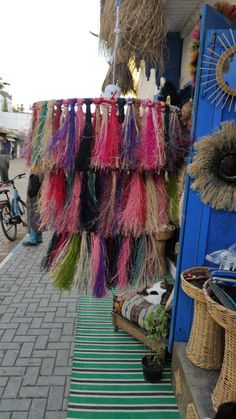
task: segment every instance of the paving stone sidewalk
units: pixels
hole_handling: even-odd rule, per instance
[[[48,236],[43,244],[36,248],[26,248],[20,245],[13,255],[0,270],[0,407],[0,419],[66,419],[66,414],[72,361],[74,337],[78,297],[75,293],[56,290],[50,282],[47,275],[40,270],[40,265],[42,257],[45,253],[47,246]]]

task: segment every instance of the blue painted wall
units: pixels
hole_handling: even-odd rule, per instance
[[[165,70],[163,75],[167,80],[172,81],[177,89],[179,89],[179,84],[181,67],[182,47],[183,41],[180,37],[180,32],[168,32],[166,39],[166,47],[164,51],[165,61]]]
[[[191,328],[193,312],[193,300],[186,296],[181,289],[180,279],[180,275],[183,270],[194,266],[198,266],[206,264],[205,259],[206,254],[219,249],[227,247],[236,241],[236,213],[230,213],[221,211],[217,211],[202,203],[197,193],[191,190],[191,180],[187,175],[185,190],[182,221],[180,235],[180,251],[177,266],[176,280],[170,338],[170,349],[174,341],[187,341]],[[210,133],[219,128],[220,122],[225,120],[236,119],[236,114],[233,112],[229,113],[226,109],[222,109],[211,104],[206,94],[203,93],[204,87],[200,85],[201,64],[203,53],[208,53],[207,48],[212,48],[214,45],[218,29],[226,30],[231,27],[233,27],[231,22],[209,6],[205,5],[202,10],[201,35],[197,76],[194,101],[192,135],[193,141],[198,141],[201,137]],[[236,32],[234,29],[234,34],[236,38]],[[191,152],[189,161],[191,161]]]

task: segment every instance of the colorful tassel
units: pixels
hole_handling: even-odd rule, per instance
[[[166,187],[166,183],[164,175],[158,175],[156,181],[156,188],[158,196],[159,209],[158,214],[158,218],[161,231],[168,223],[168,207]]]
[[[120,217],[119,224],[119,228],[123,233],[125,235],[132,234],[136,237],[141,234],[144,226],[146,215],[146,205],[145,188],[143,180],[141,175],[137,173],[133,173],[131,181],[129,185],[129,190],[127,190],[128,198]]]
[[[80,196],[82,183],[81,178],[81,176],[78,172],[75,177],[72,193],[71,198],[66,211],[67,216],[66,217],[66,221],[69,234],[70,233],[78,233],[80,225],[79,221],[80,203]]]
[[[51,141],[48,147],[48,152],[53,152],[51,151],[55,150],[56,146],[60,141],[64,142],[66,138],[68,129],[69,121],[68,102],[69,101],[64,101],[63,104],[64,105],[63,112],[60,114],[62,115],[64,120],[62,124],[52,137]],[[66,145],[64,144],[63,144],[64,146]]]
[[[121,142],[121,126],[118,120],[116,106],[113,102],[111,110],[109,129],[108,134],[108,167],[109,167],[114,169],[119,167],[119,157],[118,152]]]
[[[59,129],[55,132],[47,149],[47,153],[49,154],[48,158],[51,159],[51,167],[55,167],[58,169],[62,169],[63,167],[63,162],[65,154],[66,146],[68,138],[69,116],[69,112],[68,108],[69,102],[64,100],[63,104],[64,106],[63,111],[61,115],[61,124]]]
[[[149,174],[148,174],[146,178],[146,209],[147,207],[146,216],[145,227],[144,229],[146,234],[151,234],[158,233],[159,229],[159,198],[156,187],[153,177],[153,175]]]
[[[96,138],[92,153],[92,166],[98,168],[102,169],[109,168],[119,168],[119,162],[118,151],[121,141],[121,127],[118,121],[116,108],[115,104],[112,104],[111,109],[111,113],[109,114],[109,106],[104,106],[103,110],[101,126],[100,132]]]
[[[78,152],[76,156],[75,163],[75,169],[78,171],[83,171],[87,169],[88,169],[90,163],[91,155],[91,150],[93,138],[93,128],[92,124],[91,105],[91,101],[92,100],[89,99],[85,100],[86,107],[86,111],[85,124],[81,141],[80,143]]]
[[[83,132],[85,123],[85,120],[82,106],[84,102],[83,100],[79,99],[77,99],[77,108],[75,126],[76,133],[75,148],[75,155],[78,153],[80,144],[82,137]]]
[[[126,288],[128,284],[129,266],[130,253],[131,249],[130,237],[129,237],[124,238],[124,239],[121,247],[117,265],[117,274],[118,282],[117,284],[119,289],[124,289]]]
[[[154,113],[153,112],[153,107],[152,103],[148,103],[146,107],[148,108],[144,107],[144,117],[143,128],[141,134],[141,141],[139,149],[139,165],[141,169],[148,170],[159,170],[159,156],[158,141],[155,130],[153,118]]]
[[[139,143],[140,137],[139,131],[134,116],[133,110],[133,106],[131,101],[128,102],[128,107],[122,131],[122,146],[121,151],[122,163],[122,167],[126,169],[134,168],[136,163],[136,158],[137,148]]]
[[[101,116],[99,103],[97,103],[96,100],[94,104],[96,105],[95,111],[93,115],[93,128],[94,136],[96,139],[99,134],[101,127],[101,122],[102,116]]]
[[[120,235],[115,237],[106,239],[107,262],[107,269],[108,273],[107,284],[108,289],[111,289],[116,287],[118,282],[117,272],[118,266],[118,260],[123,239]]]
[[[97,298],[101,298],[105,296],[107,292],[106,281],[106,276],[107,271],[106,266],[106,255],[105,242],[103,238],[102,237],[98,238],[98,236],[95,240],[92,251],[95,254],[92,254],[92,274],[94,279],[93,282],[93,295]]]
[[[82,173],[82,183],[80,197],[80,222],[82,229],[86,231],[91,232],[95,231],[96,227],[96,223],[98,216],[98,207],[96,195],[96,174],[90,171],[86,171]]]
[[[149,281],[148,282],[148,286],[153,284],[153,283],[157,281],[160,273],[160,263],[158,251],[158,242],[155,235],[149,235],[147,236],[146,237],[146,248],[145,265],[144,274],[145,280]]]
[[[73,235],[70,242],[68,249],[62,260],[58,264],[55,268],[55,270],[51,272],[51,275],[54,279],[54,283],[57,288],[64,289],[68,289],[71,287],[73,280],[76,267],[76,262],[79,255],[80,249],[81,238],[77,235]]]
[[[41,148],[41,154],[43,161],[44,165],[43,163],[44,168],[47,167],[47,156],[46,151],[51,140],[53,133],[53,118],[54,110],[55,100],[52,100],[47,102],[47,111],[45,123],[44,128],[44,132],[42,137]]]
[[[64,157],[62,163],[62,167],[65,172],[71,172],[74,168],[75,145],[76,138],[75,135],[76,134],[75,129],[75,109],[76,99],[73,99],[69,101],[70,111],[69,109],[68,128],[68,140],[66,146]]]
[[[52,268],[52,267],[56,262],[56,261],[59,257],[60,253],[62,253],[62,249],[66,247],[68,239],[68,235],[67,233],[59,234],[55,231],[53,234],[47,250],[46,256],[43,258],[42,263],[41,265],[42,269],[48,270]]]
[[[59,225],[58,220],[61,220],[61,215],[63,211],[66,198],[66,179],[64,173],[61,171],[55,173],[52,172],[44,181],[42,186],[43,200],[41,207],[41,226],[49,229],[55,227],[56,221]],[[59,229],[61,227],[58,225]]]
[[[175,172],[181,164],[183,160],[183,157],[186,157],[187,151],[189,147],[189,144],[185,136],[185,141],[182,142],[182,132],[179,115],[177,110],[173,109],[168,112],[165,118],[166,130],[166,139],[167,143],[166,154],[166,170],[170,171]]]
[[[41,154],[42,140],[44,133],[44,128],[47,111],[47,103],[45,100],[39,107],[39,114],[35,129],[34,130],[32,141],[32,167],[37,167],[38,163],[39,165],[41,161]]]
[[[125,119],[125,108],[126,100],[123,98],[119,98],[117,99],[118,111],[118,119],[119,123],[123,123]]]
[[[116,186],[117,176],[115,171],[110,175],[106,175],[106,181],[104,187],[104,192],[102,198],[101,197],[102,202],[99,209],[99,213],[98,226],[100,234],[104,236],[105,238],[112,234],[112,224],[114,220],[115,214],[114,215],[116,196]]]
[[[104,163],[106,168],[108,163],[107,160],[107,154],[106,143],[108,133],[109,113],[109,106],[103,107],[103,111],[102,115],[100,131],[97,132],[98,135],[95,137],[94,146],[92,152],[92,156],[91,163],[92,167],[100,168],[104,168]]]
[[[168,203],[169,201],[168,207],[168,211],[170,220],[175,224],[178,224],[179,218],[179,206],[178,185],[178,178],[173,174],[169,174],[168,177],[167,185]]]
[[[142,235],[138,243],[138,247],[137,249],[134,270],[135,274],[133,273],[132,281],[135,281],[135,286],[139,288],[143,286],[150,286],[157,281],[159,275],[160,269],[160,264],[159,260],[157,240],[155,235]]]
[[[60,125],[60,120],[62,111],[61,107],[62,103],[62,101],[56,101],[56,109],[53,120],[53,126],[52,128],[53,134],[59,129]]]
[[[100,240],[99,236],[93,233],[91,235],[91,279],[90,286],[91,292],[94,287],[96,276],[99,264],[100,252]]]
[[[115,198],[114,215],[110,231],[111,232],[111,236],[113,237],[117,234],[118,234],[119,229],[118,228],[118,224],[121,216],[122,210],[122,203],[124,208],[126,201],[127,203],[127,198],[125,201],[123,198],[125,189],[126,179],[126,174],[122,171],[123,172],[118,172],[116,176],[116,194]],[[128,191],[129,190],[129,186],[127,186]]]
[[[159,104],[155,106],[153,106],[152,111],[153,121],[156,139],[157,139],[157,159],[158,163],[157,166],[158,172],[165,167],[166,161],[165,139],[164,134],[164,112],[165,106]]]
[[[134,245],[134,249],[132,265],[132,271],[130,281],[131,284],[136,286],[140,286],[142,281],[142,267],[144,263],[145,255],[145,248],[144,237],[142,234],[141,236],[137,238]]]
[[[74,286],[79,289],[79,291],[83,293],[83,294],[87,294],[89,289],[89,282],[91,275],[91,268],[92,270],[91,261],[90,242],[89,235],[85,232],[83,232],[81,240],[80,253],[74,278]]]

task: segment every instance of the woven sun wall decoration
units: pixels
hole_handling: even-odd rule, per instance
[[[55,100],[36,103],[33,108],[33,119],[28,151],[32,169],[44,172],[44,179],[41,190],[40,215],[42,228],[54,232],[42,266],[50,272],[56,286],[60,288],[70,288],[72,284],[77,285],[81,292],[92,292],[95,297],[104,297],[107,289],[115,287],[124,288],[129,284],[140,286],[153,283],[158,279],[160,265],[158,254],[158,238],[164,240],[174,228],[169,221],[168,212],[168,197],[166,191],[166,173],[174,173],[188,152],[189,138],[183,134],[179,108],[160,102],[118,99],[109,100],[99,99],[72,99],[60,101]]]
[[[236,70],[236,44],[232,28],[227,31],[217,33],[216,44],[224,51],[220,53],[211,48],[207,48],[208,53],[203,56],[204,58],[202,62],[203,66],[201,68],[202,72],[201,77],[201,85],[204,86],[203,93],[207,95],[212,105],[217,106],[221,106],[223,110],[224,108],[230,112],[232,110],[236,111],[236,76],[235,78]]]
[[[236,211],[236,125],[234,121],[226,121],[221,124],[221,127],[218,131],[211,135],[203,137],[200,141],[196,142],[194,146],[195,150],[195,154],[193,158],[193,162],[188,166],[189,175],[194,178],[192,185],[192,189],[198,191],[203,202],[218,210]]]

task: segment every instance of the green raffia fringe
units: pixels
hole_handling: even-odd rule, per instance
[[[78,235],[73,235],[67,251],[62,259],[51,274],[54,279],[54,284],[57,288],[64,289],[68,289],[71,287],[73,280],[76,267],[76,263],[79,256],[80,251],[81,237]]]
[[[33,143],[34,145],[32,152],[32,165],[36,165],[40,160],[41,148],[42,144],[42,140],[44,133],[44,128],[46,119],[47,109],[47,101],[45,101],[42,107],[41,113],[38,120],[34,133],[34,137],[32,141],[32,145]]]
[[[93,199],[94,204],[96,204],[96,199],[95,182],[95,174],[90,171],[88,171],[88,184],[89,190]]]
[[[141,268],[144,262],[145,254],[144,238],[142,234],[137,240],[136,248],[135,251],[133,268],[132,272],[131,281],[130,281],[132,285],[135,284],[137,285],[139,276],[140,276]]]
[[[174,223],[178,223],[179,217],[179,206],[178,187],[178,180],[176,175],[170,174],[168,176],[167,188],[167,192],[169,199],[169,216],[172,222]]]

